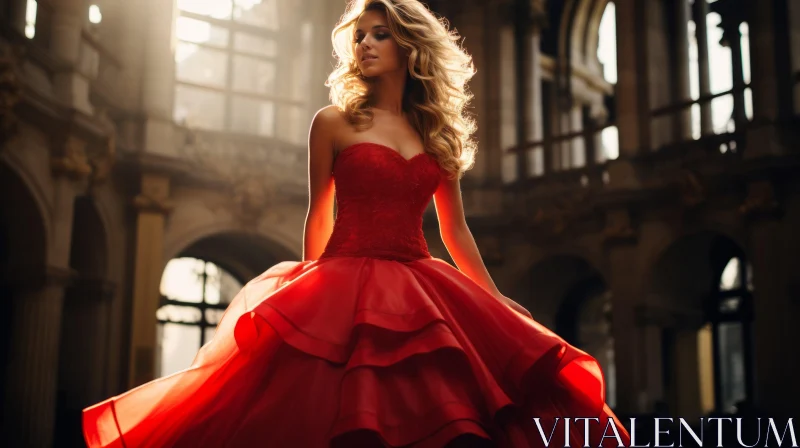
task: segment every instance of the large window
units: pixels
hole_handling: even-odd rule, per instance
[[[279,59],[279,38],[283,35],[278,31],[289,26],[279,23],[278,0],[178,0],[178,14],[176,25],[177,46],[175,53],[176,83],[174,117],[179,124],[207,130],[226,131],[272,137],[283,137],[293,141],[295,136],[277,135],[276,129],[285,125],[279,121],[281,116],[289,120],[304,118],[305,106],[294,93],[297,83],[296,79],[287,80],[287,73],[294,71],[295,54]],[[301,45],[308,44],[310,28],[301,26]],[[286,33],[296,33],[296,24],[291,24],[292,30]]]
[[[597,55],[599,60],[603,66],[605,80],[612,84],[617,84],[617,47],[616,16],[615,5],[613,2],[609,2],[603,14],[599,27],[599,34]],[[602,147],[602,160],[615,159],[619,156],[619,143],[618,128],[614,125],[603,130],[601,134]]]
[[[744,83],[750,84],[749,26],[745,21],[739,25],[740,42],[736,47],[741,47],[741,54],[732,54],[730,42],[726,44],[722,26],[722,17],[717,12],[710,12],[706,16],[709,80],[710,94],[714,95],[730,91],[734,88],[733,67],[732,58],[741,58]],[[715,134],[731,132],[735,131],[734,105],[734,94],[728,94],[711,99],[711,115],[712,129]],[[690,20],[688,24],[689,31],[690,81],[691,97],[695,100],[700,99],[699,74],[699,60],[697,30],[696,21]],[[699,103],[692,107],[692,135],[696,139],[701,138],[701,112]],[[752,118],[752,92],[748,87],[744,92],[744,103],[745,113],[748,119]],[[707,1],[710,5],[717,0],[689,0],[690,4],[696,1]]]
[[[165,376],[189,367],[199,349],[213,337],[223,313],[234,297],[242,287],[242,283],[225,270],[213,263],[195,258],[178,258],[170,261],[164,271],[160,288],[162,297],[156,317],[159,323],[157,327],[157,338],[159,342],[159,353],[157,357],[157,376]]]
[[[707,303],[707,312],[710,322],[705,331],[708,337],[701,339],[701,352],[711,354],[712,363],[701,374],[704,378],[700,379],[707,384],[713,384],[713,399],[709,400],[717,411],[733,414],[742,401],[752,400],[753,383],[751,326],[753,317],[752,312],[752,286],[750,268],[743,257],[736,257],[729,260],[720,275],[716,290]]]

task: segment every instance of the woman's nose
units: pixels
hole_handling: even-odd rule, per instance
[[[366,49],[371,48],[371,43],[368,42],[368,39],[371,39],[370,35],[366,35],[362,40],[361,43],[362,49]]]

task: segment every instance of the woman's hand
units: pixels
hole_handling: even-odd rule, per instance
[[[504,303],[511,308],[524,316],[532,319],[532,316],[528,310],[511,299],[501,294],[495,295],[500,301]]]

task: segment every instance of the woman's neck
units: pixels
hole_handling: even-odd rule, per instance
[[[380,110],[390,114],[399,116],[403,114],[403,94],[405,86],[405,77],[386,75],[374,80],[372,91],[370,106],[374,109]]]

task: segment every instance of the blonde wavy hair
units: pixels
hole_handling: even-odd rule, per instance
[[[360,73],[355,56],[354,29],[359,18],[364,12],[372,10],[384,12],[392,35],[398,45],[408,53],[408,71],[403,98],[403,108],[416,131],[422,136],[425,150],[434,157],[451,178],[459,178],[474,165],[477,148],[471,136],[476,130],[475,120],[464,111],[473,96],[466,86],[475,73],[472,57],[461,48],[458,35],[448,29],[446,20],[435,17],[429,9],[417,0],[352,0],[332,33],[333,49],[338,62],[325,84],[330,88],[330,100],[358,130],[370,128],[374,116],[369,108],[373,85]]]

